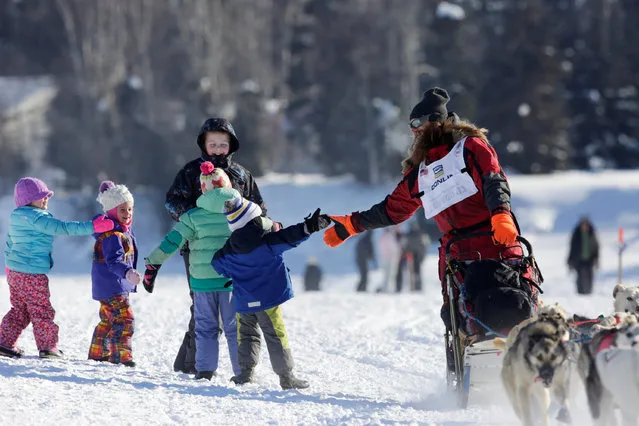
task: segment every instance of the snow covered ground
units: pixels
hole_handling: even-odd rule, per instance
[[[18,360],[0,359],[0,424],[86,424],[90,423],[149,424],[396,424],[469,425],[517,424],[513,412],[499,392],[482,393],[479,398],[472,396],[468,410],[458,410],[446,389],[442,328],[439,318],[440,295],[434,255],[424,263],[425,289],[424,294],[354,294],[356,279],[352,260],[353,242],[332,250],[323,247],[320,234],[290,254],[297,296],[283,307],[298,375],[311,381],[311,388],[300,391],[281,391],[264,347],[256,375],[257,383],[238,388],[229,382],[231,371],[223,338],[219,375],[212,382],[194,381],[191,376],[172,373],[172,362],[187,325],[189,300],[183,276],[161,271],[153,295],[142,291],[131,296],[136,318],[133,353],[138,366],[133,369],[87,361],[88,345],[98,317],[98,303],[91,300],[89,274],[51,275],[52,300],[60,330],[60,347],[68,357],[65,361],[39,360],[30,326],[18,342],[28,355]],[[511,176],[514,207],[533,246],[546,280],[543,299],[547,302],[559,301],[571,312],[594,315],[612,310],[611,291],[617,275],[617,228],[623,225],[630,240],[636,235],[636,213],[639,173],[610,172],[593,174],[581,173],[535,177]],[[272,177],[261,182],[272,216],[291,224],[320,205],[331,213],[339,214],[370,206],[394,186],[358,189],[343,181],[278,182]],[[598,227],[602,251],[601,268],[598,272],[595,294],[589,297],[574,295],[574,279],[565,268],[569,233],[580,214],[589,213]],[[323,293],[303,293],[299,275],[306,256],[318,255],[326,274]],[[627,283],[636,282],[639,271],[637,247],[631,243],[624,254],[624,272]],[[580,381],[575,379],[574,424],[590,424]],[[9,309],[9,296],[4,276],[0,276],[0,316]],[[375,288],[381,275],[376,270],[370,287]],[[78,271],[89,270],[88,264],[78,266]],[[53,254],[62,257],[64,250]]]

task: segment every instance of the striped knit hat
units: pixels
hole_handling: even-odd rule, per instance
[[[238,197],[225,203],[225,213],[231,231],[241,228],[253,219],[262,215],[262,210],[258,205],[242,197]]]
[[[207,161],[200,164],[200,170],[201,171],[200,178],[202,193],[218,188],[231,188],[231,183],[227,174],[220,168],[215,168],[212,162]]]

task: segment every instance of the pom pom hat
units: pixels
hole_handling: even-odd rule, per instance
[[[200,169],[201,173],[200,177],[200,181],[202,192],[204,193],[216,188],[231,188],[231,183],[227,174],[220,168],[215,168],[212,162],[207,161],[200,164]]]
[[[256,204],[242,197],[238,197],[225,203],[225,214],[231,231],[241,228],[253,219],[262,216],[262,209]]]
[[[134,199],[131,193],[125,185],[117,185],[110,181],[103,181],[100,186],[100,192],[97,198],[97,200],[102,206],[105,213],[115,208],[121,204],[128,202],[132,204],[134,203]]]

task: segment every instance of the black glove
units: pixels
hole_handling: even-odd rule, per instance
[[[147,292],[152,293],[154,288],[154,284],[156,277],[161,265],[145,264],[146,268],[143,279],[143,283],[144,287]]]
[[[320,207],[311,215],[309,214],[304,220],[305,227],[305,231],[309,234],[322,230],[326,228],[331,225],[331,220],[329,216],[325,214],[320,214]]]

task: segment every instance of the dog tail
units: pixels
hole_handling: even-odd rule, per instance
[[[498,349],[505,350],[506,346],[506,339],[499,337],[494,339],[493,338],[493,343]]]

